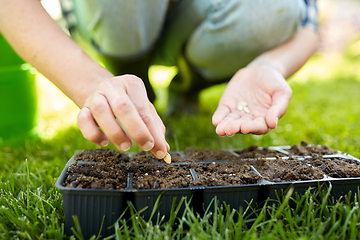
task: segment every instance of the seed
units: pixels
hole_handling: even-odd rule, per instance
[[[239,101],[237,105],[237,109],[240,111],[246,111],[244,112],[248,113],[250,112],[247,106],[248,106],[248,103],[244,101]]]
[[[164,158],[164,161],[168,164],[172,163],[171,162],[171,156],[168,152]]]
[[[248,103],[244,101],[239,101],[238,103],[238,107],[240,105],[246,107],[244,106],[248,106]]]
[[[249,113],[250,113],[250,109],[249,108],[245,106],[244,108],[244,112]]]

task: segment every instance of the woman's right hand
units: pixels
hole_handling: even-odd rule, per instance
[[[133,75],[123,75],[110,78],[101,82],[92,94],[86,99],[83,107],[80,111],[78,117],[78,125],[84,137],[88,140],[102,146],[106,146],[110,139],[120,151],[127,151],[132,145],[132,140],[141,148],[146,151],[150,150],[158,158],[164,158],[166,154],[169,150],[169,146],[165,139],[165,127],[161,119],[157,113],[152,103],[148,100],[147,96],[146,89],[141,79]]]

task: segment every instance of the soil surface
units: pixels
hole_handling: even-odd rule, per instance
[[[337,178],[345,178],[360,177],[360,164],[351,159],[331,158],[333,159],[323,158],[323,155],[338,154],[340,153],[326,146],[310,145],[302,141],[300,145],[293,145],[290,149],[286,149],[289,155],[284,154],[271,149],[254,146],[241,150],[208,150],[196,149],[192,147],[186,148],[184,152],[178,152],[170,153],[172,158],[172,164],[167,166],[162,159],[156,158],[152,153],[143,151],[129,154],[107,149],[84,150],[75,156],[76,163],[69,167],[63,186],[73,188],[114,189],[125,190],[129,181],[134,189],[160,189],[193,187],[198,185],[207,186],[221,186],[251,184],[259,184],[263,179],[274,182],[284,182],[322,179],[326,177]],[[132,179],[128,179],[128,173],[132,173]],[[297,156],[305,156],[300,161]],[[283,160],[282,156],[289,156]],[[269,157],[277,159],[265,159]]]
[[[129,158],[128,154],[117,151],[110,149],[98,149],[88,150],[88,149],[82,151],[76,155],[74,160],[76,161],[93,162],[103,162],[124,163],[128,163],[130,160],[130,156]]]
[[[68,168],[68,170],[63,186],[74,188],[87,188],[98,189],[102,188],[109,189],[118,189],[122,190],[126,188],[128,171],[125,165],[112,162],[106,162],[93,165],[89,164],[80,164],[76,163]]]
[[[181,188],[193,186],[193,179],[190,172],[190,166],[185,166],[179,167],[181,166],[168,165],[158,166],[146,165],[148,166],[138,167],[133,169],[134,174],[133,179],[133,187],[137,189],[154,189],[177,188]]]
[[[236,160],[232,162],[223,162],[219,163],[213,162],[210,164],[198,164],[194,169],[198,177],[198,179],[194,181],[193,185],[214,186],[241,185],[246,184],[253,184],[260,183],[261,177],[250,169],[251,161],[246,161]]]
[[[154,156],[151,152],[141,151],[141,152],[134,154],[131,160],[132,163],[141,164],[162,163],[164,163],[164,159],[160,159]],[[186,161],[183,157],[176,153],[172,153],[170,152],[171,157],[171,161],[174,163],[178,162],[182,162]]]
[[[295,144],[288,150],[286,151],[291,155],[298,155],[302,156],[318,154],[323,155],[329,155],[336,154],[339,152],[337,151],[332,149],[325,145],[317,146],[319,145],[309,145],[307,142],[303,141],[302,141],[300,145]]]
[[[254,161],[255,163],[253,166],[266,180],[274,182],[286,182],[290,181],[313,180],[318,180],[324,178],[324,173],[321,169],[315,168],[304,161],[291,159],[286,160],[280,159],[272,160],[262,159],[257,160],[259,161]]]
[[[196,149],[192,147],[189,147],[185,149],[184,154],[188,161],[197,162],[205,161],[226,160],[235,160],[239,158],[233,152],[224,150],[208,150]]]
[[[314,159],[309,159],[305,161],[320,169],[328,176],[334,178],[343,178],[360,177],[360,165],[350,159],[341,159],[337,158],[333,159],[326,159],[318,158]]]
[[[278,157],[287,156],[287,155],[274,150],[270,150],[269,148],[259,148],[259,147],[254,145],[248,148],[241,150],[237,150],[233,151],[238,155],[239,158],[249,158],[268,157]]]

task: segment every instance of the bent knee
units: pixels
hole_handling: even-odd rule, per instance
[[[105,55],[121,58],[125,58],[135,56],[148,51],[153,46],[160,34],[166,12],[167,4],[168,0],[164,0],[144,1],[140,0],[124,1],[103,1],[99,0],[91,1],[80,0],[75,2],[76,6],[75,13],[78,20],[78,27],[81,33],[88,36],[88,38],[99,52]]]
[[[304,16],[304,5],[303,0],[294,1],[280,0],[275,1],[257,0],[249,1],[237,0],[227,1],[222,8],[212,13],[208,17],[196,30],[191,37],[185,49],[186,57],[191,64],[196,67],[201,74],[208,79],[215,80],[232,76],[239,69],[244,67],[256,57],[262,53],[280,44],[290,38],[298,29]]]

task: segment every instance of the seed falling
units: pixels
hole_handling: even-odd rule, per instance
[[[168,164],[172,163],[171,162],[171,156],[168,152],[164,158],[164,161]]]

